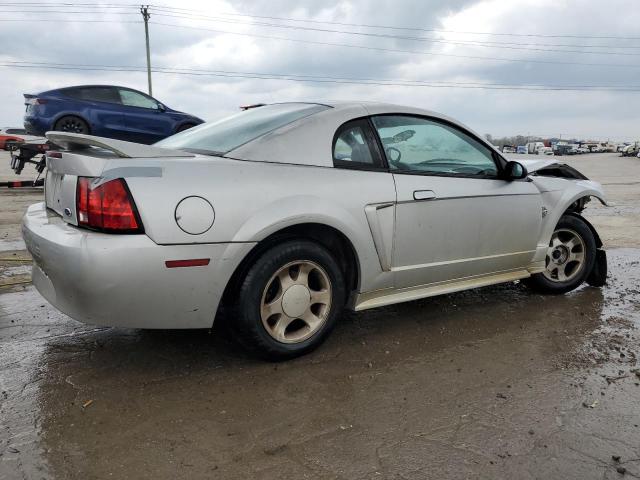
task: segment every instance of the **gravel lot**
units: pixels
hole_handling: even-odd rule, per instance
[[[532,294],[517,283],[475,290],[347,315],[324,346],[309,356],[282,364],[263,363],[249,358],[222,332],[139,331],[97,327],[77,323],[49,306],[28,282],[30,266],[19,233],[20,216],[28,204],[41,200],[38,189],[0,190],[0,478],[58,479],[147,478],[302,479],[535,478],[590,479],[640,477],[640,371],[637,365],[640,312],[640,159],[618,157],[616,153],[561,157],[590,177],[603,183],[613,206],[606,208],[593,201],[585,212],[607,245],[611,275],[604,289],[583,288],[566,296],[546,297]],[[12,178],[6,153],[0,153],[0,181]],[[23,179],[32,178],[33,168],[26,167]]]

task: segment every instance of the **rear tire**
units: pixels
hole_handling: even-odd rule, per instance
[[[546,259],[546,268],[544,272],[535,274],[523,281],[526,285],[539,292],[549,294],[562,294],[573,290],[579,286],[588,278],[594,267],[597,247],[594,236],[590,228],[579,216],[571,215],[564,215],[560,219],[551,238]]]
[[[331,253],[322,246],[307,240],[290,240],[267,250],[250,266],[240,285],[230,320],[241,342],[263,358],[274,361],[293,358],[307,353],[318,347],[327,337],[336,324],[345,304],[345,285],[343,273]]]
[[[89,134],[90,132],[88,124],[82,119],[76,116],[71,115],[67,115],[60,118],[55,124],[53,130],[58,131],[70,132],[71,133]]]

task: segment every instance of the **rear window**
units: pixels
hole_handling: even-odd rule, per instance
[[[81,87],[79,88],[73,88],[64,90],[65,95],[74,98],[82,100],[112,103],[120,103],[120,98],[115,88],[107,87]]]
[[[197,126],[158,142],[156,146],[216,155],[222,155],[246,143],[292,122],[330,108],[324,105],[297,103],[289,103],[285,104],[274,104],[250,109],[218,121]]]

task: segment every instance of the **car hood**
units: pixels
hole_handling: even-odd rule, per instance
[[[573,180],[589,180],[586,176],[573,167],[563,162],[556,160],[555,157],[549,158],[544,156],[534,155],[527,155],[524,159],[522,155],[515,155],[511,156],[506,156],[507,159],[516,161],[520,163],[527,169],[528,173],[537,176],[563,178]]]

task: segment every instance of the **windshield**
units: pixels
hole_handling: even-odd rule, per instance
[[[160,141],[154,145],[164,148],[176,149],[216,155],[222,155],[269,132],[302,118],[330,108],[324,105],[300,103],[287,103],[285,104],[276,104],[253,108],[215,122],[203,124],[189,129]]]

